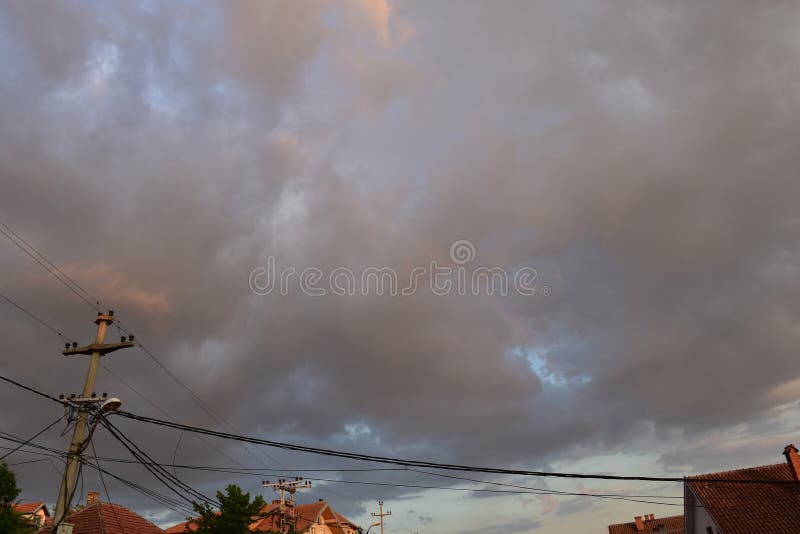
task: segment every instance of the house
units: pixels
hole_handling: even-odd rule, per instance
[[[360,534],[361,529],[357,526],[332,509],[326,501],[321,499],[315,503],[294,505],[296,518],[295,529],[297,533],[308,534]],[[252,532],[266,532],[279,530],[279,514],[271,513],[279,507],[279,501],[274,501],[262,511],[270,515],[258,520],[249,527]]]
[[[296,517],[295,529],[298,534],[360,534],[362,529],[332,509],[326,501],[321,499],[317,502],[306,504],[294,504],[294,513]],[[281,532],[279,514],[276,513],[280,505],[279,501],[275,500],[261,510],[265,517],[257,517],[249,527],[251,532]],[[189,522],[182,522],[166,529],[165,534],[181,534],[194,532],[197,528]]]
[[[87,496],[87,503],[85,508],[67,515],[64,523],[73,525],[72,534],[164,534],[164,531],[127,508],[116,504],[100,502],[98,492],[89,492]],[[50,534],[51,524],[39,530],[37,534]]]
[[[786,461],[782,463],[688,477],[684,485],[684,503],[686,534],[733,534],[757,532],[761,534],[800,532],[800,482],[800,456],[797,448],[790,444],[783,451]]]
[[[647,514],[643,516],[636,516],[633,522],[610,525],[608,526],[609,534],[684,534],[684,516],[673,516],[661,518],[655,518],[654,514]]]
[[[22,516],[23,520],[32,527],[41,528],[50,516],[50,514],[44,502],[39,502],[19,503],[13,505],[14,510]]]
[[[362,530],[361,527],[355,524],[334,510],[334,514],[342,527],[343,527],[344,534],[360,534]]]

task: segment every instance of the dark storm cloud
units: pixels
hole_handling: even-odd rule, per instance
[[[480,3],[440,4],[322,3],[238,3],[231,5],[128,4],[114,12],[89,4],[11,2],[1,7],[0,212],[6,221],[92,292],[116,306],[123,320],[194,390],[243,432],[368,452],[487,464],[541,465],[591,441],[599,452],[622,452],[645,429],[662,436],[745,421],[786,402],[787,383],[800,374],[793,350],[798,340],[798,133],[797,8],[789,4],[683,4],[604,7],[520,3],[497,9]],[[450,243],[467,238],[477,246],[475,265],[536,268],[551,297],[436,296],[426,289],[406,298],[251,294],[247,276],[271,254],[282,267],[393,267],[403,276],[433,260],[448,265]],[[7,242],[3,251],[3,290],[80,340],[91,337],[91,312]],[[2,313],[7,348],[3,371],[54,393],[78,388],[84,364],[62,359],[27,318],[6,307]],[[108,366],[181,421],[217,426],[139,351],[111,356]],[[125,423],[123,427],[169,461],[178,436]],[[3,414],[8,428],[30,435],[50,417],[45,405],[32,404],[29,412]],[[184,462],[215,463],[220,453],[194,438],[178,450]],[[101,387],[124,394],[128,410],[160,415],[106,373]],[[49,467],[42,465],[30,495],[52,500]],[[374,498],[373,487],[346,487],[353,500]],[[282,465],[298,466],[314,460],[274,453]],[[224,442],[225,452],[252,466],[254,459]],[[186,473],[212,492],[215,479]],[[19,393],[1,390],[3,400]]]

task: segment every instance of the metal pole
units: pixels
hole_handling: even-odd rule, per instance
[[[280,479],[274,483],[267,481],[262,481],[262,486],[271,488],[276,491],[280,491],[281,498],[279,507],[280,525],[281,533],[286,534],[290,530],[294,530],[296,523],[296,515],[294,495],[298,489],[306,489],[312,487],[311,481],[303,480],[300,476],[291,481]],[[290,494],[288,500],[286,498],[286,493]]]
[[[378,500],[379,508],[379,513],[372,512],[371,515],[374,517],[379,517],[380,521],[381,530],[381,534],[384,534],[384,516],[391,516],[391,511],[384,513],[383,510],[383,500]]]

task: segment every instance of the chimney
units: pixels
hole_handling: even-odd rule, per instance
[[[89,491],[87,495],[86,504],[87,507],[96,504],[100,502],[100,496],[99,492],[95,491]]]
[[[787,460],[787,462],[792,473],[794,480],[800,480],[800,455],[798,455],[798,449],[792,444],[788,444],[785,448],[783,452]]]
[[[635,516],[636,531],[639,532],[643,532],[644,530],[644,524],[642,520],[642,516]]]

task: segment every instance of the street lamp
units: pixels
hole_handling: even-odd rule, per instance
[[[112,397],[108,399],[101,405],[100,410],[101,413],[105,413],[118,410],[122,406],[122,401],[118,398]]]
[[[83,452],[87,448],[91,441],[93,435],[100,421],[106,413],[118,410],[122,406],[122,401],[116,397],[111,397],[103,402],[95,416],[90,429],[88,435],[79,448],[79,454]]]
[[[368,528],[365,534],[369,534],[369,532],[372,527],[378,526],[382,523],[379,521],[371,524]]]

